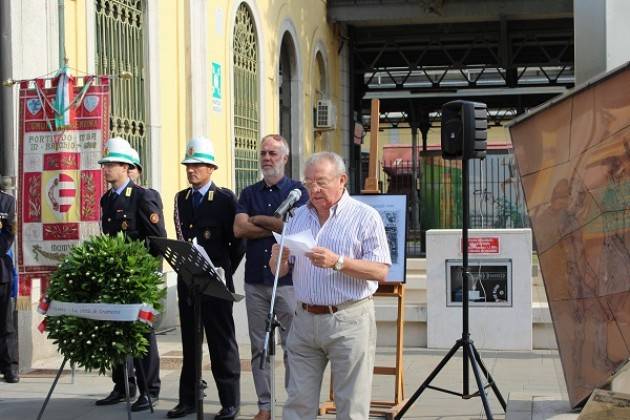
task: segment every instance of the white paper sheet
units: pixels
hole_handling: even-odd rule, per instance
[[[299,256],[304,256],[305,253],[310,251],[314,247],[316,246],[315,238],[313,236],[310,230],[305,230],[294,234],[285,236],[284,241],[285,247],[289,249],[292,255]],[[274,237],[279,245],[282,236],[274,232]]]
[[[197,244],[197,238],[195,237],[192,242],[193,245],[202,256],[217,273],[218,274],[221,281],[224,285],[226,284],[224,268],[214,266],[209,256],[206,251],[202,246]]]

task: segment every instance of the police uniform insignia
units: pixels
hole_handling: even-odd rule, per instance
[[[154,212],[155,213],[151,213],[150,218],[149,217],[151,223],[156,224],[158,223],[160,219],[158,214]]]
[[[210,240],[211,234],[210,230],[205,230],[203,234],[204,239],[208,240],[209,238]]]
[[[130,197],[132,193],[132,189],[131,187],[127,187],[125,191],[125,195],[126,197]]]
[[[209,192],[208,190],[208,200],[209,202],[213,201],[214,191],[210,190]]]
[[[127,230],[128,226],[128,224],[126,220],[123,220],[121,224],[121,229],[123,230]]]

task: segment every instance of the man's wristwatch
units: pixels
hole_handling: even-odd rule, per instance
[[[333,269],[333,270],[337,271],[341,271],[343,267],[344,263],[344,256],[342,255],[340,255],[336,263],[334,264]]]

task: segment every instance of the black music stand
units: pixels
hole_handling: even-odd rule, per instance
[[[203,392],[201,383],[203,328],[202,320],[201,303],[202,296],[210,296],[230,301],[239,301],[244,297],[231,292],[221,280],[217,272],[208,260],[189,242],[157,237],[148,237],[150,248],[160,253],[180,276],[190,291],[190,297],[193,302],[195,325],[195,349],[196,353],[195,368],[195,393],[197,397],[195,403],[198,420],[203,420]]]

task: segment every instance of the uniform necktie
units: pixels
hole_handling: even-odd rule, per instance
[[[119,195],[116,191],[112,190],[110,194],[109,202],[112,206],[117,199]]]
[[[194,191],[193,194],[193,207],[196,208],[200,205],[202,198],[202,194],[198,191]]]

